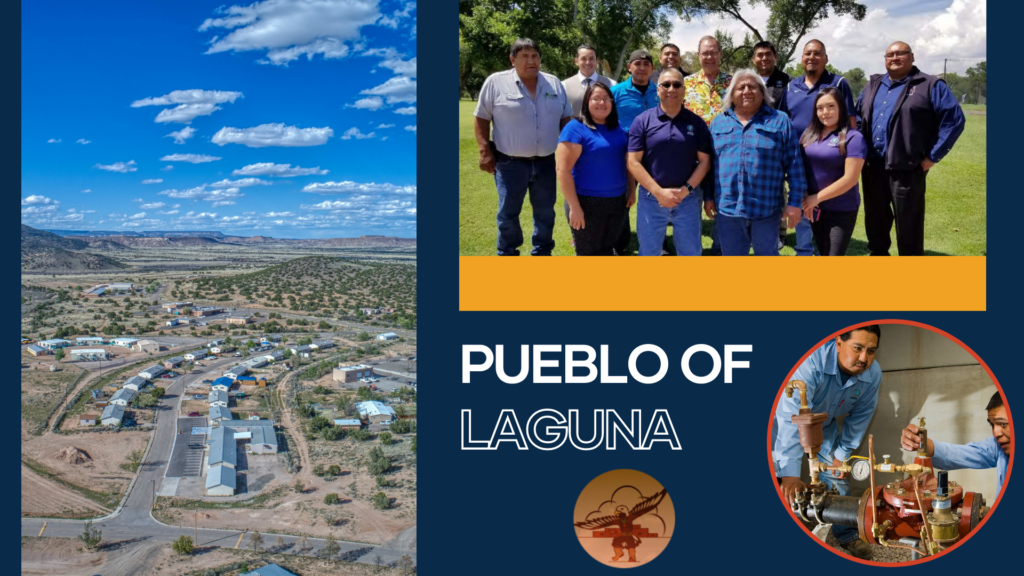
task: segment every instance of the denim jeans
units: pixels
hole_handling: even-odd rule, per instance
[[[754,219],[724,215],[720,213],[716,216],[716,222],[724,256],[743,256],[748,255],[752,245],[756,256],[778,256],[778,225],[781,215],[779,211],[767,217]]]
[[[497,224],[498,228],[497,254],[504,256],[517,256],[524,239],[519,219],[524,201],[528,192],[533,213],[532,255],[550,255],[555,245],[553,238],[553,229],[555,221],[556,179],[554,155],[532,159],[523,159],[499,155],[496,165],[495,180],[498,196]]]
[[[668,225],[671,221],[673,228],[673,242],[678,256],[701,256],[701,219],[702,199],[700,194],[692,193],[685,198],[674,208],[665,208],[660,205],[656,197],[642,187],[639,187],[638,194],[637,233],[640,256],[660,256]]]
[[[860,538],[856,527],[844,526],[833,524],[831,529],[832,533],[840,544],[847,544]],[[827,487],[837,489],[842,496],[850,496],[850,490],[849,479],[836,479],[831,471],[827,471],[820,474],[819,478],[829,486]],[[829,461],[819,456],[819,461],[832,465],[832,461]]]
[[[796,244],[795,248],[797,256],[813,256],[815,251],[815,246],[813,242],[813,231],[811,223],[803,214],[796,227]]]

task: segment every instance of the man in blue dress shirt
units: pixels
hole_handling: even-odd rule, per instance
[[[891,44],[884,54],[887,74],[873,75],[861,94],[856,105],[861,130],[868,145],[868,157],[862,173],[866,236],[871,255],[889,255],[892,226],[896,226],[897,247],[899,255],[924,255],[924,237],[926,176],[929,170],[949,152],[964,129],[966,119],[950,88],[940,78],[922,73],[914,64],[914,55],[908,43],[898,41]]]
[[[998,391],[992,397],[986,408],[989,423],[992,428],[992,436],[983,441],[973,442],[966,445],[958,445],[934,441],[929,437],[927,453],[936,468],[947,470],[996,468],[1000,490],[1003,486],[1012,449],[1012,425],[1008,418],[1002,397]],[[919,427],[911,423],[901,433],[901,445],[904,450],[915,451],[920,447]]]
[[[827,413],[828,417],[823,424],[823,441],[817,459],[830,465],[837,465],[849,459],[861,444],[876,407],[883,371],[874,360],[881,334],[879,325],[869,325],[846,332],[813,352],[798,368],[792,379],[805,381],[807,391],[807,401],[812,413]],[[807,487],[800,477],[804,453],[799,441],[799,429],[791,421],[792,416],[799,413],[800,403],[798,396],[791,398],[782,397],[776,410],[775,421],[776,435],[773,448],[773,459],[783,495],[790,501]],[[859,539],[857,528],[833,525],[832,533],[844,548],[857,558],[870,558],[872,547]],[[847,473],[822,472],[819,479],[843,495],[851,494]],[[841,431],[836,419],[845,415]]]

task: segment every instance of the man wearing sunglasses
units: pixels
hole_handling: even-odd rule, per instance
[[[861,94],[856,105],[861,130],[868,145],[868,157],[862,173],[866,236],[871,255],[889,255],[892,227],[895,222],[897,249],[900,256],[924,254],[925,193],[927,172],[949,152],[964,129],[966,119],[950,88],[938,77],[925,74],[914,65],[914,55],[908,43],[897,41],[888,46],[884,54],[886,74],[873,75]]]

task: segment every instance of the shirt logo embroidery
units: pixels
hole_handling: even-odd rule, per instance
[[[693,135],[695,130],[693,125],[689,125],[688,124],[687,129],[688,134]]]
[[[855,396],[859,395],[860,390],[859,389],[855,389],[853,393],[854,397]]]
[[[828,146],[833,147],[837,147],[838,145],[839,140],[838,136],[833,136],[828,142]]]

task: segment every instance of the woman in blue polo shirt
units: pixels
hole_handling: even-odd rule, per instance
[[[623,222],[635,199],[632,183],[626,169],[627,135],[619,124],[614,98],[609,87],[600,82],[594,82],[585,91],[580,117],[569,122],[563,129],[555,155],[558,183],[568,206],[568,217],[576,253],[580,256],[611,256]]]
[[[860,132],[850,128],[849,115],[842,91],[833,87],[822,88],[816,97],[814,105],[815,113],[811,123],[801,137],[801,142],[808,185],[808,194],[803,201],[804,215],[811,221],[815,242],[821,255],[838,256],[845,255],[856,223],[860,199],[858,180],[865,161],[866,144]]]
[[[702,251],[701,236],[701,213],[703,199],[694,192],[710,169],[713,147],[710,131],[703,119],[683,106],[683,76],[677,69],[665,69],[658,80],[658,93],[660,105],[641,113],[632,124],[629,132],[628,165],[630,172],[640,185],[637,218],[637,233],[640,256],[661,256],[668,223],[672,222],[674,247],[678,256],[700,256]]]

